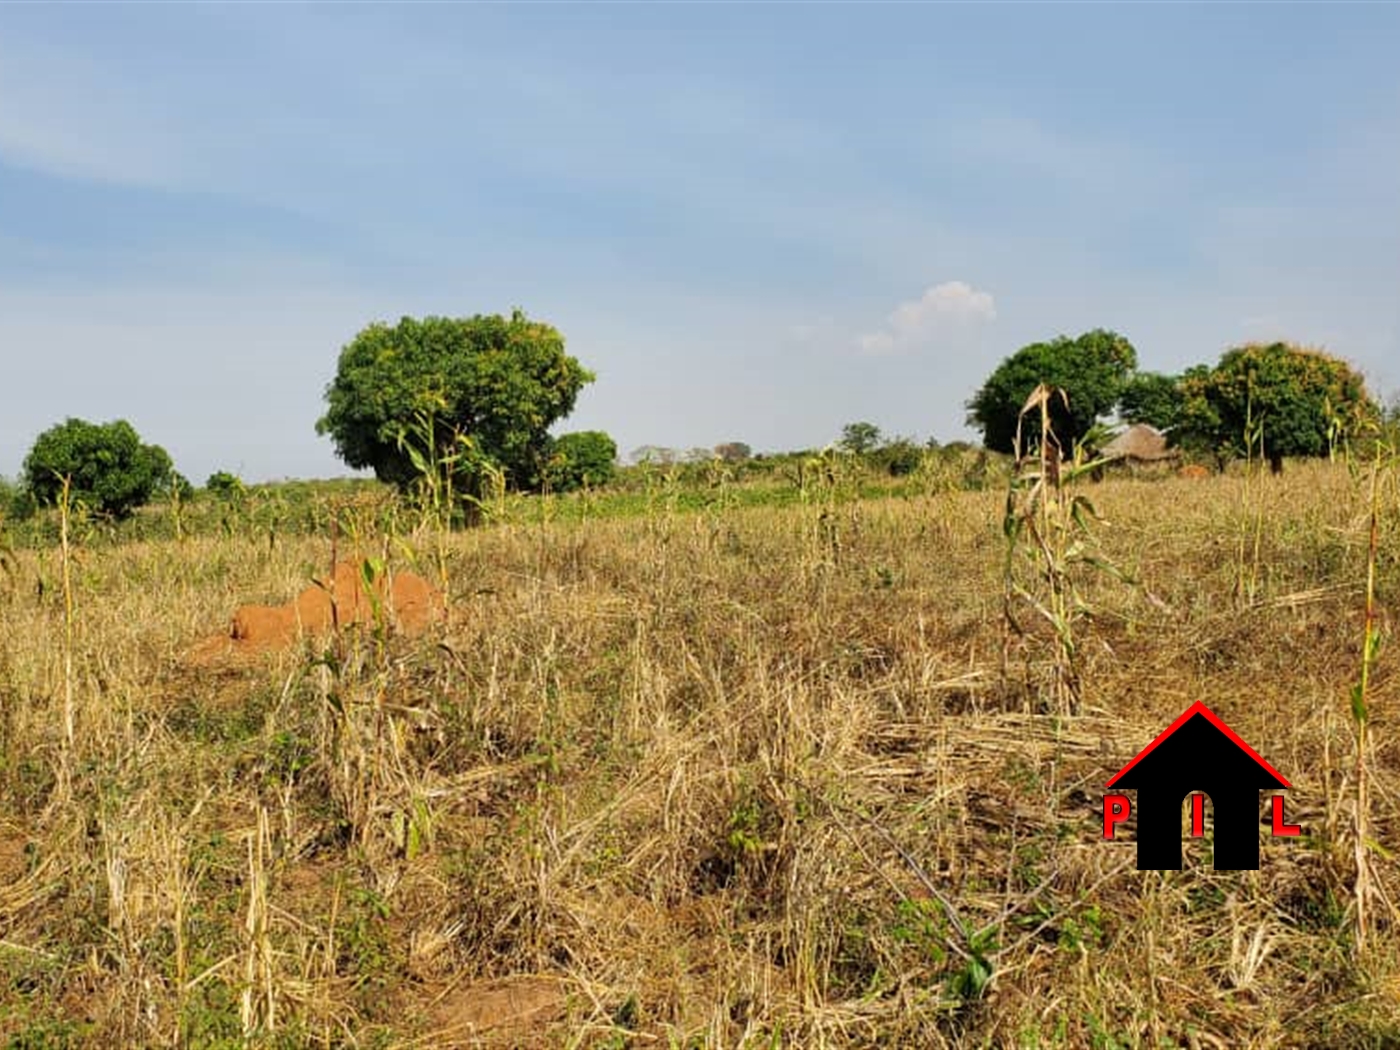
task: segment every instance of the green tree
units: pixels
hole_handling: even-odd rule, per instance
[[[565,433],[553,441],[550,451],[547,477],[550,485],[555,491],[566,492],[585,487],[595,487],[606,484],[614,475],[617,452],[616,442],[602,430]]]
[[[881,444],[882,436],[880,427],[868,422],[855,422],[845,425],[839,444],[843,450],[860,455],[873,451]]]
[[[1118,405],[1119,415],[1130,424],[1144,423],[1163,431],[1176,427],[1180,421],[1184,398],[1180,378],[1153,372],[1140,372],[1129,379],[1123,388]]]
[[[1129,340],[1114,332],[1097,329],[1073,339],[1061,336],[1049,342],[1029,344],[1003,361],[968,403],[968,424],[982,430],[984,447],[999,452],[1012,452],[1021,410],[1031,394],[1041,382],[1064,391],[1068,403],[1056,396],[1050,411],[1051,426],[1066,451],[1084,437],[1099,418],[1111,411],[1118,402],[1127,380],[1136,366],[1136,353]],[[1038,442],[1039,421],[1028,413],[1023,430],[1023,441]]]
[[[169,454],[160,446],[143,444],[135,429],[124,419],[100,425],[72,417],[40,434],[24,463],[25,486],[40,506],[55,504],[60,496],[63,477],[71,478],[71,497],[95,512],[117,518],[125,518],[151,498],[168,491],[177,478]]]
[[[1380,409],[1365,389],[1364,378],[1346,362],[1321,351],[1278,342],[1270,344],[1249,344],[1226,351],[1214,369],[1196,368],[1183,377],[1184,400],[1180,427],[1187,442],[1226,457],[1246,454],[1252,441],[1258,441],[1274,472],[1282,472],[1284,458],[1323,456],[1379,418]]]
[[[413,441],[431,440],[439,457],[447,456],[467,437],[476,451],[504,470],[511,486],[528,490],[539,485],[549,445],[548,428],[571,412],[581,389],[595,377],[564,350],[564,337],[550,325],[529,319],[518,309],[510,317],[479,315],[464,319],[430,317],[420,320],[405,317],[394,327],[378,322],[362,330],[340,353],[337,374],[326,390],[327,412],[317,423],[317,432],[331,436],[339,456],[352,468],[372,468],[380,479],[403,488],[414,482]],[[428,449],[415,449],[425,459]]]

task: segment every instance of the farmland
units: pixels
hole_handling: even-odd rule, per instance
[[[1282,477],[1118,478],[1078,486],[1098,514],[1081,528],[1109,573],[1072,564],[1075,702],[1055,692],[1061,656],[1048,620],[1024,613],[1007,628],[1006,480],[985,463],[977,485],[937,474],[896,481],[805,475],[767,487],[646,477],[619,491],[503,502],[481,527],[446,532],[373,488],[258,497],[245,504],[151,508],[117,535],[44,517],[6,551],[0,594],[0,1033],[9,1046],[1089,1047],[1390,1046],[1400,1043],[1400,752],[1393,734],[1400,680],[1385,649],[1369,671],[1364,762],[1351,695],[1361,675],[1368,571],[1373,573],[1377,630],[1388,633],[1400,586],[1400,504],[1393,470],[1343,462],[1292,464]],[[1131,835],[1102,840],[1103,782],[1195,700],[1203,701],[1292,781],[1287,804],[1302,837],[1263,840],[1259,871],[1212,871],[1207,838],[1188,842],[1182,872],[1137,872]],[[268,653],[192,657],[241,603],[283,603],[331,568],[332,546],[369,573],[415,570],[446,592],[446,617],[420,635],[397,634],[387,622]],[[1357,857],[1370,877],[1358,920]]]

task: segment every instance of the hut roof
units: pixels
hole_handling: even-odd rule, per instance
[[[1150,425],[1139,423],[1129,427],[1104,446],[1100,454],[1107,458],[1151,462],[1175,458],[1178,454],[1177,450],[1168,448],[1166,435]]]

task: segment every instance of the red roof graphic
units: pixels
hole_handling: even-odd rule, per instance
[[[1192,705],[1107,782],[1106,786],[1111,787],[1161,744],[1173,735],[1179,728],[1196,715],[1200,714],[1242,751],[1286,787],[1292,787],[1286,779],[1236,734],[1216,715],[1199,701]]]

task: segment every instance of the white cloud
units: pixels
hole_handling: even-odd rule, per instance
[[[996,312],[994,297],[988,292],[976,289],[964,281],[951,281],[929,287],[918,299],[900,303],[889,316],[885,328],[859,336],[858,342],[859,349],[868,354],[891,353],[924,345],[942,336],[995,320]]]

